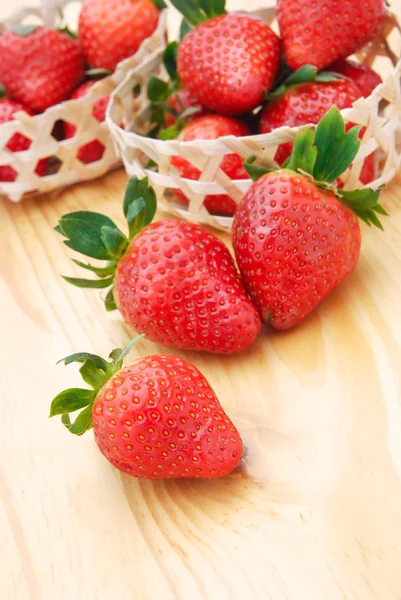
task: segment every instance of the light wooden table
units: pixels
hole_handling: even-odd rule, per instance
[[[397,179],[383,195],[383,203],[392,215],[385,223],[385,233],[364,227],[363,253],[355,274],[301,327],[284,335],[265,332],[250,351],[232,359],[185,353],[207,376],[230,415],[242,430],[248,450],[246,471],[221,481],[141,482],[119,474],[103,460],[90,435],[76,439],[47,417],[51,398],[63,387],[79,383],[75,368],[55,367],[56,360],[74,351],[87,350],[105,354],[128,340],[129,333],[116,314],[106,316],[98,293],[74,289],[61,280],[59,273],[75,273],[67,250],[52,228],[63,213],[79,209],[99,210],[121,222],[121,200],[127,177],[122,170],[93,183],[74,186],[53,199],[43,198],[16,204],[0,202],[1,311],[0,498],[0,598],[10,600],[401,600],[401,275],[401,178]],[[167,350],[143,340],[132,353],[143,354]],[[6,3],[1,0],[1,13],[6,13]]]

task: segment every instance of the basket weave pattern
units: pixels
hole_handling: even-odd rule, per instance
[[[162,51],[147,57],[146,61],[130,73],[113,92],[107,113],[108,124],[117,143],[127,171],[130,175],[147,176],[155,188],[160,204],[181,218],[210,225],[220,229],[231,229],[232,218],[210,215],[204,206],[204,197],[209,194],[227,194],[238,203],[251,184],[250,180],[233,181],[220,170],[219,165],[226,154],[238,153],[244,160],[255,155],[259,162],[267,166],[276,166],[274,159],[278,147],[281,143],[294,141],[297,128],[282,127],[270,133],[239,138],[231,136],[218,139],[187,142],[177,140],[163,141],[143,136],[149,128],[149,101],[146,95],[146,87],[150,76],[156,72],[158,77],[167,78],[162,63]],[[345,121],[366,128],[359,152],[352,166],[343,176],[345,190],[363,186],[359,178],[365,158],[375,152],[376,170],[376,180],[368,186],[375,188],[390,181],[395,175],[401,164],[401,148],[397,147],[397,135],[401,130],[401,61],[396,58],[400,56],[401,38],[400,28],[394,16],[389,13],[386,17],[382,32],[378,39],[366,46],[358,55],[359,62],[375,66],[379,72],[383,72],[380,61],[387,62],[387,72],[392,72],[375,90],[370,97],[357,100],[351,108],[341,111]],[[183,157],[202,172],[199,181],[183,179],[171,164],[172,157],[178,155]],[[181,189],[190,201],[188,210],[174,203],[174,189]],[[267,23],[274,24],[275,18],[274,7],[257,12]],[[129,91],[137,84],[141,85],[142,93],[133,102]],[[157,165],[157,169],[147,168],[150,160]],[[125,131],[118,126],[120,122],[125,122]]]
[[[0,125],[0,165],[10,165],[19,175],[14,182],[0,182],[0,194],[8,197],[14,201],[19,201],[22,197],[40,194],[70,185],[77,182],[96,178],[121,164],[106,122],[99,122],[92,115],[93,105],[100,98],[111,93],[126,76],[129,71],[138,67],[147,55],[164,48],[166,43],[166,10],[160,14],[159,25],[151,37],[144,41],[136,54],[120,62],[115,72],[111,75],[97,82],[84,97],[66,101],[49,108],[41,114],[32,117],[24,112],[15,113],[14,120]],[[61,17],[60,9],[70,8],[71,0],[49,0],[40,6],[21,9],[0,25],[0,33],[13,25],[23,22],[30,22],[41,23],[49,27],[59,27]],[[76,157],[82,145],[96,139],[104,145],[104,153],[100,160],[86,165]],[[13,153],[7,150],[6,145],[10,139],[17,131],[33,141],[27,151]],[[70,123],[77,127],[74,137],[59,141],[51,134],[63,127],[63,123]],[[49,158],[49,174],[43,178],[35,173],[36,165],[41,158]]]

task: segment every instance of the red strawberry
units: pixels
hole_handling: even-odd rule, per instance
[[[181,137],[181,141],[186,141],[216,139],[220,137],[231,135],[238,136],[245,136],[250,135],[248,128],[244,124],[237,120],[219,115],[208,115],[210,116],[199,117],[186,126]],[[210,195],[205,198],[205,206],[210,213],[221,215],[233,215],[236,209],[236,202],[227,195]],[[243,165],[243,161],[239,155],[235,154],[229,154],[224,157],[220,166],[224,173],[234,180],[243,179],[249,179]],[[179,156],[174,156],[171,163],[180,173],[181,177],[193,180],[198,180],[201,174],[199,170],[186,160]],[[189,203],[187,197],[179,190],[175,190],[178,201],[186,207]]]
[[[315,131],[308,127],[298,132],[291,158],[286,169],[270,172],[254,183],[244,197],[235,214],[233,226],[233,244],[238,264],[248,291],[264,322],[277,329],[287,329],[303,321],[354,269],[359,256],[361,240],[357,215],[367,222],[380,226],[375,212],[386,214],[378,202],[379,193],[368,189],[351,191],[338,190],[337,195],[332,190],[317,186],[316,181],[333,183],[353,160],[359,148],[358,127],[345,133],[343,120],[337,108],[333,107],[322,120]],[[311,178],[301,175],[300,170],[309,174]]]
[[[84,55],[90,66],[96,68],[102,68],[113,72],[120,61],[135,54],[144,40],[152,35],[157,28],[159,17],[159,11],[150,0],[86,0],[81,11],[79,21],[79,33]]]
[[[21,104],[6,98],[0,99],[0,124],[13,120],[15,112],[23,111],[33,116],[33,112],[29,109]],[[32,143],[30,139],[20,133],[14,133],[5,147],[11,152],[19,152],[28,150]],[[7,182],[14,182],[17,178],[18,174],[12,166],[8,165],[0,166],[0,181]],[[42,177],[46,174],[48,163],[47,159],[42,159],[38,161],[35,171],[36,174]]]
[[[382,21],[385,14],[385,0],[348,0],[344,2],[337,0],[321,0],[313,2],[309,0],[277,0],[277,16],[282,37],[287,62],[291,69],[295,70],[306,64],[313,64],[320,70],[326,67],[338,59],[347,57],[359,49],[372,39],[379,34]]]
[[[354,82],[361,91],[363,97],[368,97],[373,91],[382,81],[381,77],[373,69],[367,65],[363,65],[350,60],[340,60],[329,66],[328,70],[338,73],[354,81]]]
[[[308,124],[317,124],[332,106],[337,106],[340,110],[351,107],[356,100],[361,97],[361,91],[354,82],[346,78],[333,81],[324,81],[330,74],[318,74],[316,78],[322,77],[323,81],[318,80],[292,84],[292,80],[296,82],[300,72],[310,67],[306,66],[291,76],[288,83],[284,84],[283,93],[268,103],[262,111],[259,128],[260,133],[268,133],[282,126],[296,127]],[[372,154],[366,159],[361,176],[361,181],[366,185],[374,179],[374,158]],[[292,143],[288,142],[280,145],[274,158],[278,164],[282,165],[290,155],[292,150]],[[361,130],[361,137],[365,131]]]
[[[95,139],[79,148],[77,156],[78,159],[85,164],[91,163],[99,160],[102,158],[105,148],[103,144],[99,140]],[[103,96],[96,101],[93,106],[92,115],[95,118],[100,122],[104,121],[109,100],[109,96]],[[92,80],[86,82],[77,88],[72,95],[70,99],[77,99],[86,95],[90,89],[97,81]],[[76,127],[70,123],[66,123],[65,130],[65,137],[70,138],[74,136],[76,131]]]
[[[228,115],[238,115],[252,110],[263,101],[264,93],[272,87],[279,67],[280,59],[280,41],[271,28],[259,18],[245,13],[223,14],[202,22],[206,17],[199,12],[195,14],[186,0],[173,0],[172,2],[183,14],[187,21],[199,24],[182,39],[178,53],[178,73],[184,85],[199,101],[204,106],[213,111]]]
[[[260,331],[260,320],[244,289],[228,249],[217,237],[198,225],[177,221],[160,221],[149,225],[156,210],[156,196],[145,180],[139,181],[134,177],[129,182],[123,207],[129,224],[129,240],[111,220],[96,213],[82,212],[71,213],[60,220],[57,231],[67,238],[66,244],[77,251],[97,259],[111,261],[105,268],[99,268],[79,263],[79,265],[95,272],[99,280],[64,278],[69,282],[80,287],[105,288],[113,286],[106,298],[106,307],[110,310],[117,307],[128,324],[151,340],[183,349],[203,350],[211,352],[229,354],[243,350],[252,344]]]
[[[39,112],[68,98],[72,91],[82,79],[84,74],[82,57],[78,41],[61,32],[42,27],[30,26],[18,26],[11,30],[6,31],[0,38],[0,78],[8,94],[35,112]]]
[[[101,452],[114,467],[134,477],[154,479],[179,478],[215,478],[227,475],[237,467],[243,455],[242,441],[237,430],[224,411],[210,385],[196,367],[187,361],[174,356],[150,356],[136,360],[129,366],[123,368],[122,361],[126,351],[118,350],[109,355],[114,358],[109,362],[95,355],[84,353],[65,358],[65,365],[74,362],[84,363],[81,369],[83,379],[95,389],[70,389],[59,394],[52,402],[50,416],[62,414],[62,421],[72,434],[81,435],[93,426],[95,439]],[[70,420],[69,413],[84,408],[72,425]]]
[[[197,99],[186,89],[180,89],[179,91],[173,92],[167,101],[168,106],[173,110],[177,117],[170,112],[165,112],[165,121],[166,127],[172,127],[176,122],[178,117],[185,111],[190,108],[198,108],[198,110],[191,115],[191,119],[207,115],[209,111],[205,107],[201,106]]]

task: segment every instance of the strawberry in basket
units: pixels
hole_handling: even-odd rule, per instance
[[[50,416],[62,415],[62,422],[72,434],[81,435],[93,428],[95,439],[100,451],[113,466],[123,472],[134,477],[154,479],[177,478],[215,478],[227,475],[237,467],[242,458],[243,450],[241,438],[236,428],[224,411],[208,381],[193,364],[175,356],[154,355],[138,359],[128,366],[123,367],[123,360],[136,338],[124,351],[114,350],[110,355],[110,361],[89,353],[79,353],[63,359],[66,365],[76,362],[82,364],[80,371],[83,379],[92,389],[71,388],[60,393],[52,402]],[[79,412],[75,421],[71,423],[70,414]]]
[[[284,47],[287,62],[291,69],[295,70],[307,64],[312,64],[320,70],[337,60],[351,55],[379,34],[386,9],[386,0],[348,0],[344,2],[337,0],[327,0],[315,2],[310,0],[277,0],[277,16]]]
[[[381,77],[370,67],[368,65],[360,64],[354,61],[341,59],[328,67],[328,70],[334,72],[338,73],[354,81],[354,82],[360,90],[363,97],[368,97],[382,81]]]
[[[159,10],[157,6],[163,7],[164,3],[159,0],[152,1],[148,0],[86,0],[81,11],[79,21],[79,35],[84,55],[89,65],[94,68],[102,68],[113,72],[120,61],[133,55],[137,52],[141,44],[146,38],[150,37],[157,27],[159,19]]]
[[[181,40],[178,53],[178,73],[185,88],[204,106],[215,112],[231,116],[239,115],[252,110],[263,101],[264,94],[272,88],[280,63],[280,40],[269,26],[260,19],[252,15],[244,13],[226,14],[224,0],[213,0],[207,3],[197,0],[172,0],[172,4],[183,14],[187,24],[195,27]]]
[[[335,189],[335,181],[354,160],[360,146],[358,126],[345,132],[344,122],[337,108],[333,106],[316,128],[306,127],[298,131],[291,156],[282,169],[268,171],[261,166],[249,165],[249,170],[256,180],[245,195],[234,216],[233,229],[233,244],[237,262],[247,289],[263,321],[276,329],[288,329],[300,323],[339,285],[354,271],[360,253],[361,235],[358,217],[367,223],[381,227],[376,213],[386,215],[385,211],[378,201],[380,192],[367,189],[348,191]]]
[[[0,36],[0,80],[6,89],[7,95],[28,107],[31,111],[40,112],[68,98],[71,93],[84,76],[84,63],[80,48],[79,42],[63,32],[40,26],[28,25],[19,25],[7,31]]]
[[[7,98],[0,98],[0,125],[14,119],[14,114],[23,111],[31,115],[34,113],[28,108],[19,103]],[[11,152],[19,152],[28,150],[32,143],[30,139],[18,132],[17,132],[12,135],[5,148]],[[5,182],[13,182],[17,179],[18,175],[17,171],[10,165],[0,165],[0,181]],[[35,170],[35,173],[40,176],[44,176],[47,171],[48,161],[46,158],[39,160]]]
[[[363,95],[359,87],[352,80],[330,72],[317,72],[316,67],[309,65],[305,65],[289,76],[287,80],[270,95],[270,100],[264,108],[261,114],[259,128],[259,133],[268,133],[282,126],[294,127],[309,124],[317,124],[321,118],[333,105],[337,106],[340,110],[351,107],[355,101]],[[374,155],[370,154],[366,159],[360,177],[362,183],[367,184],[374,180]],[[275,157],[276,162],[281,165],[286,161],[291,153],[292,142],[280,144]],[[361,138],[364,132],[363,128],[360,133]]]
[[[93,266],[77,261],[73,262],[95,274],[97,279],[64,278],[72,284],[84,288],[110,289],[105,298],[106,309],[112,310],[118,307],[125,321],[137,331],[153,341],[183,349],[203,350],[215,353],[230,354],[243,350],[252,344],[259,332],[261,325],[259,318],[245,291],[228,248],[215,236],[199,225],[172,220],[151,223],[156,209],[156,195],[145,179],[140,181],[134,176],[128,184],[124,204],[124,211],[129,227],[128,237],[108,218],[97,213],[78,211],[62,217],[56,230],[65,237],[67,246],[84,255],[107,262],[105,266]]]

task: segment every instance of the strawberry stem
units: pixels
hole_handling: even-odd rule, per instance
[[[66,366],[75,362],[82,364],[79,370],[82,378],[92,389],[78,388],[68,389],[58,394],[52,401],[50,411],[50,417],[61,415],[62,422],[72,434],[81,435],[92,428],[92,414],[93,404],[99,391],[123,366],[123,360],[128,354],[132,348],[144,335],[139,335],[134,338],[122,349],[113,350],[110,354],[108,361],[97,355],[84,352],[71,355],[61,360]],[[83,409],[78,415],[73,423],[71,422],[70,414]]]

